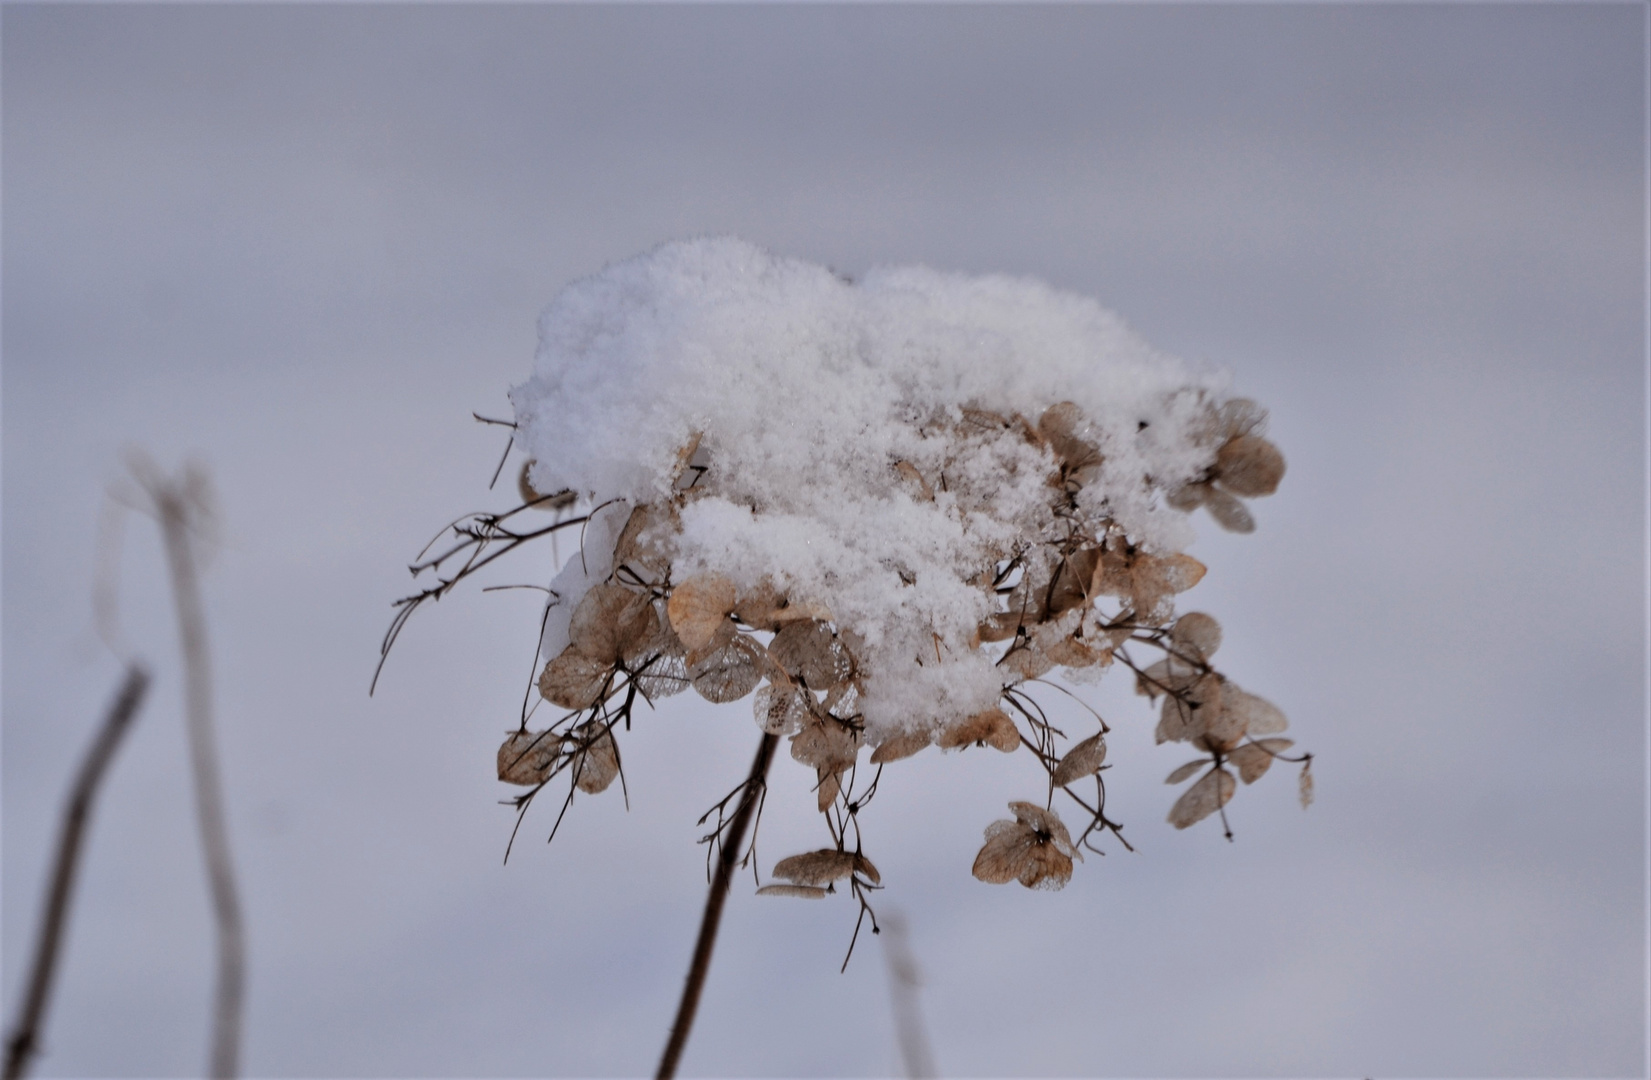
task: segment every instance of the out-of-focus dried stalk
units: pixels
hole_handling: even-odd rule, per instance
[[[762,736],[736,812],[721,840],[721,853],[710,889],[686,983],[669,1039],[656,1073],[658,1080],[668,1080],[673,1077],[690,1033],[713,951],[722,912],[733,874],[740,860],[740,849],[749,823],[760,800],[779,736],[766,731]]]
[[[178,482],[152,479],[146,484],[163,531],[177,611],[186,679],[186,711],[198,818],[217,933],[218,955],[210,1064],[211,1074],[219,1080],[236,1075],[244,988],[244,931],[228,841],[213,724],[210,662],[193,539],[204,523],[204,475],[195,473]]]
[[[7,1039],[4,1080],[16,1080],[23,1075],[38,1046],[78,869],[80,847],[98,788],[121,740],[139,710],[149,683],[149,674],[140,664],[129,664],[123,682],[79,768],[63,811],[56,855],[22,1009]]]
[[[926,1031],[918,998],[921,982],[920,970],[908,942],[906,920],[900,912],[894,911],[884,917],[882,938],[889,975],[891,996],[896,1032],[906,1076],[915,1080],[927,1080],[938,1076]]]

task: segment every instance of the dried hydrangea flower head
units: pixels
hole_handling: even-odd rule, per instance
[[[764,893],[819,898],[843,881],[862,906],[882,879],[861,850],[860,817],[883,767],[917,754],[993,747],[1028,786],[1009,819],[991,824],[972,870],[983,881],[1059,889],[1103,832],[1123,837],[1106,809],[1106,722],[1070,734],[1051,725],[1037,693],[1057,674],[1089,682],[1119,664],[1160,707],[1157,740],[1188,743],[1204,756],[1171,774],[1171,783],[1199,777],[1169,813],[1179,829],[1221,812],[1240,781],[1252,783],[1278,758],[1291,760],[1283,713],[1212,667],[1222,631],[1212,616],[1175,610],[1206,569],[1188,553],[1190,512],[1202,506],[1227,530],[1251,532],[1255,520],[1243,501],[1275,492],[1285,468],[1256,403],[1226,395],[1223,381],[1154,351],[1094,302],[1026,280],[945,275],[921,268],[876,269],[857,281],[726,238],[670,244],[569,286],[542,317],[536,374],[512,392],[515,442],[531,459],[520,480],[526,507],[555,513],[553,524],[527,529],[514,514],[477,516],[454,527],[452,548],[414,569],[435,569],[439,583],[405,602],[389,641],[413,608],[525,540],[577,524],[582,542],[550,583],[537,674],[539,696],[565,714],[538,733],[524,719],[498,752],[499,779],[528,788],[518,807],[565,774],[569,793],[602,791],[623,771],[618,745],[635,705],[689,690],[718,705],[751,697],[755,725],[812,773],[831,847],[780,860]],[[1084,819],[1076,840],[1053,808],[1063,793]],[[715,807],[719,840],[731,797]]]

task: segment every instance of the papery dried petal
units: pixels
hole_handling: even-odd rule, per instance
[[[1224,769],[1214,769],[1198,781],[1179,798],[1172,808],[1167,818],[1168,822],[1178,829],[1183,829],[1213,814],[1228,802],[1237,788],[1233,776]]]
[[[834,772],[853,767],[860,745],[861,733],[849,725],[831,718],[816,717],[791,739],[791,756],[801,763]]]
[[[1219,450],[1215,468],[1218,484],[1235,495],[1250,497],[1266,496],[1276,492],[1285,470],[1285,461],[1280,451],[1270,441],[1255,435],[1240,435],[1228,441]]]
[[[786,605],[785,596],[771,579],[765,579],[753,589],[739,591],[733,613],[740,621],[757,630],[774,630],[777,624],[773,620],[775,613]]]
[[[1245,733],[1254,736],[1274,735],[1285,730],[1288,726],[1287,718],[1278,708],[1265,699],[1242,690],[1229,682],[1224,690],[1224,708],[1240,719]]]
[[[1054,660],[1031,642],[1023,639],[1008,650],[999,662],[999,667],[1019,676],[1020,680],[1038,679],[1056,666]]]
[[[880,884],[881,880],[879,872],[871,861],[862,854],[856,853],[854,857],[855,872],[875,885]]]
[[[581,710],[595,703],[609,685],[615,669],[613,664],[592,658],[571,644],[565,651],[547,663],[538,680],[538,688],[542,696],[554,704],[570,710]]]
[[[1018,878],[1028,849],[1036,843],[1036,836],[1030,828],[1012,820],[999,820],[988,826],[985,832],[986,840],[973,863],[972,872],[977,879],[994,884],[1003,884]]]
[[[817,776],[816,793],[818,811],[824,813],[836,799],[841,790],[841,772],[817,767],[816,772]]]
[[[616,665],[658,633],[658,618],[650,596],[612,583],[601,583],[591,589],[576,608],[570,621],[569,636],[572,647],[589,657]]]
[[[1222,630],[1217,620],[1204,612],[1190,612],[1178,617],[1169,634],[1171,642],[1187,659],[1194,661],[1206,661],[1214,655],[1222,641]]]
[[[932,744],[932,736],[927,732],[915,732],[899,735],[886,740],[875,748],[870,758],[871,764],[883,764],[903,759],[914,755]]]
[[[1219,489],[1211,488],[1203,502],[1218,525],[1230,532],[1245,534],[1253,532],[1255,528],[1255,522],[1249,511],[1239,499]]]
[[[1052,783],[1056,786],[1063,786],[1097,773],[1106,758],[1107,748],[1102,733],[1097,733],[1074,746],[1060,761],[1052,775]]]
[[[832,849],[821,849],[815,851],[787,857],[779,861],[773,869],[772,876],[784,878],[801,885],[823,886],[850,876],[856,869],[856,857],[853,853]]]
[[[1018,821],[1030,828],[1039,836],[1047,839],[1062,853],[1069,856],[1079,856],[1061,819],[1053,810],[1026,801],[1012,801],[1008,805]]]
[[[1048,443],[1051,449],[1071,473],[1099,465],[1101,457],[1098,447],[1080,434],[1087,423],[1081,410],[1074,402],[1064,401],[1048,408],[1039,419],[1038,432]]]
[[[1171,508],[1189,513],[1203,505],[1211,489],[1207,483],[1192,483],[1166,494],[1165,501]]]
[[[1191,741],[1203,736],[1210,722],[1222,709],[1223,686],[1220,677],[1212,673],[1200,677],[1183,691],[1166,697],[1161,710],[1160,722],[1155,734],[1156,742],[1175,741]]]
[[[1265,423],[1267,416],[1266,409],[1250,398],[1231,398],[1222,404],[1217,413],[1217,423],[1221,438],[1225,441],[1259,431]]]
[[[757,895],[768,895],[785,896],[814,899],[819,899],[827,896],[827,890],[822,887],[804,885],[782,884],[769,884],[756,889]]]
[[[1013,721],[1003,710],[995,707],[972,715],[943,729],[935,741],[943,749],[954,749],[975,745],[988,745],[1005,752],[1012,752],[1020,746],[1020,734]]]
[[[840,684],[852,674],[853,666],[847,651],[828,624],[815,620],[801,620],[782,626],[768,646],[769,656],[789,675],[802,681],[811,689],[825,690]]]
[[[667,612],[672,627],[689,652],[697,652],[710,643],[735,609],[736,591],[733,581],[720,575],[707,573],[696,575],[676,585],[668,599]]]
[[[618,759],[616,745],[609,730],[599,724],[581,726],[570,740],[570,748],[577,746],[570,766],[579,790],[592,794],[600,793],[610,785],[618,773]]]
[[[1082,547],[1067,556],[1057,565],[1052,582],[1048,589],[1047,612],[1052,617],[1073,609],[1086,606],[1097,593],[1093,592],[1094,576],[1101,557],[1101,549],[1097,546]]]
[[[1186,763],[1174,770],[1166,779],[1165,784],[1175,784],[1180,783],[1191,777],[1202,768],[1211,764],[1211,758],[1200,758]]]
[[[635,682],[639,692],[651,702],[683,692],[690,687],[691,683],[684,658],[679,654],[658,652],[651,658],[633,667]]]
[[[1273,755],[1264,748],[1254,743],[1240,746],[1230,751],[1227,755],[1228,762],[1237,768],[1240,781],[1246,784],[1252,783],[1266,773],[1273,761]]]
[[[753,697],[753,712],[758,725],[766,732],[782,736],[793,734],[812,716],[808,700],[808,692],[804,689],[782,682],[761,686]]]
[[[924,501],[934,502],[934,491],[912,462],[902,460],[895,463],[895,467],[898,472]]]
[[[671,521],[672,511],[644,504],[633,509],[615,545],[614,564],[615,568],[626,567],[639,579],[656,583],[665,577],[671,566],[666,553],[660,549],[658,532],[661,522]],[[674,521],[671,526],[672,532],[680,530]]]
[[[561,738],[549,731],[537,732],[518,731],[511,734],[500,747],[497,754],[497,774],[500,781],[525,786],[535,786],[545,781],[560,755]]]
[[[745,636],[736,634],[725,646],[696,663],[690,662],[688,672],[695,690],[707,700],[719,704],[735,701],[750,693],[762,680],[767,660],[762,646]]]

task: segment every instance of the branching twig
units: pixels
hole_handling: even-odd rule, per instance
[[[777,734],[764,732],[747,778],[739,806],[722,840],[716,875],[711,885],[684,990],[668,1041],[656,1073],[658,1080],[668,1080],[674,1075],[692,1026],[708,969],[725,901],[739,857],[739,851],[749,821],[760,797],[778,740]]]
[[[77,873],[79,850],[97,790],[122,738],[140,708],[150,679],[142,665],[130,664],[124,680],[80,766],[63,812],[57,851],[23,1005],[7,1041],[4,1080],[16,1080],[22,1076],[37,1049]]]

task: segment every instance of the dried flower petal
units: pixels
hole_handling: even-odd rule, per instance
[[[538,687],[542,696],[554,704],[570,710],[581,710],[595,703],[609,684],[615,666],[605,661],[594,659],[585,654],[575,645],[570,645],[564,652],[547,663],[538,681]]]
[[[574,751],[571,767],[579,790],[592,794],[603,792],[618,774],[617,748],[610,731],[599,721],[580,726],[570,738],[570,745],[580,747]]]
[[[1224,769],[1213,769],[1179,797],[1170,812],[1167,821],[1178,829],[1184,829],[1216,812],[1230,800],[1236,788],[1236,783],[1231,774]]]
[[[856,857],[853,853],[832,849],[822,849],[788,857],[781,860],[773,867],[772,876],[784,878],[801,885],[824,886],[838,880],[850,877],[857,869]]]
[[[1236,533],[1245,534],[1253,532],[1255,528],[1255,522],[1249,511],[1239,499],[1217,488],[1209,488],[1205,497],[1203,503],[1217,523],[1225,530]]]
[[[569,628],[570,645],[586,656],[616,665],[634,653],[658,633],[658,617],[650,596],[612,583],[601,583],[592,588],[574,611]]]
[[[742,635],[736,634],[726,645],[695,663],[690,656],[688,673],[695,690],[708,701],[719,704],[735,701],[749,694],[762,680],[766,663],[766,655],[761,645]]]
[[[1166,697],[1161,710],[1161,718],[1155,734],[1156,741],[1160,743],[1168,741],[1191,741],[1204,735],[1211,719],[1222,710],[1223,683],[1219,675],[1211,673],[1200,677],[1184,690]]]
[[[497,754],[497,774],[500,781],[525,786],[533,786],[543,783],[560,755],[561,738],[548,731],[538,732],[517,731],[511,734],[500,747]]]
[[[989,745],[1003,752],[1012,752],[1020,747],[1020,734],[1013,721],[1003,710],[995,707],[972,715],[943,729],[935,741],[943,749],[956,749],[974,745]]]
[[[916,467],[909,461],[902,460],[895,463],[895,468],[907,482],[921,497],[923,501],[934,502],[934,491]]]
[[[829,717],[816,717],[792,738],[791,757],[802,763],[835,772],[853,767],[860,745],[861,733],[850,725]]]
[[[1218,622],[1211,616],[1202,612],[1189,612],[1179,617],[1171,628],[1170,637],[1171,643],[1191,661],[1208,661],[1218,649],[1222,641],[1222,631]]]
[[[789,675],[800,680],[811,689],[825,690],[840,684],[852,674],[853,664],[846,649],[827,623],[815,620],[801,620],[782,626],[768,646],[769,656]]]
[[[1250,497],[1266,496],[1276,492],[1285,470],[1285,461],[1280,451],[1269,440],[1253,435],[1240,435],[1228,441],[1218,451],[1215,472],[1219,485],[1235,495]]]
[[[825,897],[827,893],[826,889],[816,886],[785,884],[771,884],[757,888],[757,895],[771,895],[818,899]]]
[[[1266,773],[1273,761],[1273,755],[1257,744],[1252,743],[1237,747],[1227,754],[1227,761],[1238,769],[1239,779],[1246,784],[1252,783]]]
[[[764,579],[756,588],[742,591],[737,596],[733,614],[742,622],[756,630],[774,630],[777,624],[773,621],[775,613],[784,607],[786,602],[785,596],[771,579]]]
[[[836,799],[841,790],[841,772],[824,768],[816,768],[817,782],[816,786],[817,808],[819,812],[824,813]]]
[[[883,764],[903,759],[912,756],[931,745],[933,741],[932,736],[927,732],[914,732],[889,738],[876,747],[870,758],[871,764]]]
[[[1166,779],[1165,784],[1179,784],[1192,776],[1200,769],[1212,763],[1210,758],[1200,758],[1186,763],[1174,770]]]
[[[1301,805],[1304,810],[1308,808],[1314,800],[1314,783],[1309,767],[1310,762],[1304,765],[1298,779],[1298,797]]]
[[[1062,888],[1070,878],[1076,853],[1064,825],[1053,812],[1027,802],[1011,802],[1010,806],[1017,820],[1000,820],[987,827],[986,840],[973,865],[972,872],[979,880],[998,884],[1018,879],[1024,886],[1054,890]]]
[[[1274,735],[1285,730],[1288,726],[1287,718],[1278,708],[1265,699],[1242,690],[1229,682],[1224,691],[1224,709],[1232,713],[1242,724],[1244,733],[1254,736]]]
[[[662,651],[633,668],[635,681],[639,692],[651,702],[683,692],[689,688],[691,684],[684,658],[680,654]]]
[[[700,574],[683,581],[673,589],[667,604],[667,614],[672,627],[691,654],[703,649],[710,643],[735,609],[736,591],[732,581],[717,574]]]
[[[1107,749],[1102,733],[1097,733],[1074,746],[1061,760],[1052,774],[1052,783],[1056,786],[1064,786],[1098,772],[1106,757]]]
[[[808,692],[804,689],[782,682],[761,686],[753,697],[753,710],[758,725],[766,732],[782,736],[796,733],[811,716],[808,699]]]

